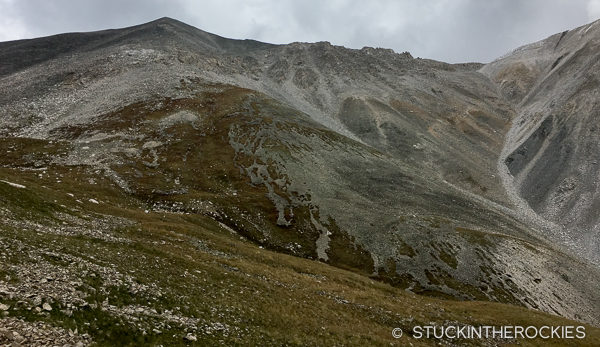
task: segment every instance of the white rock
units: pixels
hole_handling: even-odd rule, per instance
[[[196,336],[189,333],[184,337],[185,340],[192,341],[197,341],[197,340]]]
[[[4,180],[0,180],[0,182],[2,182],[16,188],[22,189],[26,188],[26,186],[10,182]]]

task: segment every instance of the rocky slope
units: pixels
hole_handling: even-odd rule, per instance
[[[562,171],[575,168],[564,164],[573,158],[565,148],[563,162],[537,159],[544,155],[556,155],[555,146],[583,146],[573,132],[583,130],[581,118],[564,116],[573,124],[567,131],[539,112],[534,116],[530,105],[566,99],[563,81],[543,86],[548,74],[567,65],[586,77],[579,59],[557,58],[573,48],[559,48],[559,53],[548,53],[552,42],[571,47],[582,41],[573,34],[558,35],[489,64],[450,64],[414,58],[409,54],[365,47],[357,51],[324,43],[272,45],[249,40],[228,40],[167,18],[131,28],[0,43],[0,137],[5,151],[0,159],[4,191],[0,213],[4,216],[2,241],[11,256],[1,260],[12,272],[5,276],[18,279],[4,291],[31,310],[32,283],[20,274],[33,271],[11,243],[16,237],[42,267],[49,252],[101,278],[88,283],[66,269],[63,281],[81,283],[78,293],[48,293],[49,300],[73,315],[73,308],[86,307],[86,289],[91,288],[106,294],[101,298],[92,296],[104,316],[130,319],[132,312],[152,316],[145,298],[168,290],[147,269],[129,270],[119,261],[101,272],[96,259],[83,259],[71,246],[82,242],[101,243],[112,260],[123,256],[132,245],[151,241],[168,262],[172,240],[163,247],[165,238],[183,238],[204,244],[201,237],[251,248],[237,239],[249,240],[265,248],[320,261],[363,276],[393,284],[394,290],[461,300],[499,301],[597,325],[600,322],[600,270],[593,264],[595,235],[584,228],[594,223],[593,194],[578,203],[590,203],[572,210],[550,190],[556,189],[564,196],[580,196],[587,188],[579,181],[564,195],[563,173],[545,166],[556,164]],[[204,312],[171,312],[185,336],[207,316]],[[114,288],[129,287],[142,280],[142,295],[127,307]],[[564,101],[579,108],[590,107],[594,88],[568,89],[578,100]],[[230,259],[222,252],[198,245],[200,252]],[[199,300],[190,292],[178,307]],[[36,244],[36,235],[59,248]],[[587,137],[585,150],[593,151],[593,136]],[[583,79],[557,73],[555,78],[572,78],[575,84]],[[235,242],[214,235],[233,233]],[[215,269],[199,270],[221,278]],[[535,132],[535,121],[547,125]],[[136,276],[123,275],[123,270],[138,272]],[[561,143],[550,147],[551,138]]]
[[[509,187],[513,186],[515,200],[522,200],[521,205],[525,205],[547,220],[557,224],[553,229],[562,232],[558,236],[569,242],[587,259],[600,264],[600,223],[598,191],[598,151],[600,143],[596,134],[598,111],[597,102],[599,69],[597,65],[600,40],[600,26],[595,22],[573,30],[554,35],[542,41],[517,49],[511,54],[483,67],[482,72],[498,83],[503,94],[516,105],[517,115],[507,139],[502,159],[510,170]]]

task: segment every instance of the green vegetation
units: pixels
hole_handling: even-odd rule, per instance
[[[135,221],[133,226],[112,230],[114,235],[131,241],[126,243],[108,241],[80,235],[65,236],[39,230],[2,227],[0,236],[9,254],[16,252],[8,242],[25,244],[31,256],[37,252],[59,254],[42,260],[81,278],[81,285],[77,289],[83,292],[89,305],[78,308],[68,315],[63,312],[65,303],[55,302],[56,309],[44,314],[22,308],[9,311],[10,315],[30,320],[43,320],[62,327],[90,334],[98,345],[130,344],[152,344],[183,345],[189,342],[183,339],[189,331],[195,335],[201,345],[261,344],[318,345],[330,344],[373,345],[405,344],[426,345],[434,341],[412,339],[408,334],[398,341],[391,338],[391,329],[398,326],[408,332],[417,324],[456,322],[475,325],[530,324],[540,326],[546,324],[575,324],[561,318],[508,305],[485,302],[458,302],[418,296],[356,273],[317,262],[262,249],[225,230],[213,219],[205,216],[154,212],[146,213],[140,208],[118,208],[128,203],[128,198],[108,184],[91,185],[64,177],[66,186],[43,188],[37,182],[36,174],[6,169],[0,169],[1,178],[26,184],[25,197],[37,196],[37,203],[29,205],[31,212],[45,217],[54,200],[72,210],[78,205],[65,192],[80,196],[93,196],[108,203],[87,205],[86,212],[90,218],[99,213],[122,217]],[[80,274],[81,268],[66,260],[82,259],[114,268],[119,273],[131,275],[138,284],[158,289],[163,294],[159,297],[146,292],[134,293],[126,286],[106,285],[101,273]],[[157,314],[139,313],[136,322],[101,308],[105,300],[115,308],[143,307]],[[180,324],[165,322],[165,311],[194,320],[196,331]],[[591,345],[600,338],[600,330],[588,326],[587,331]],[[534,341],[520,341],[521,345],[538,344]],[[5,302],[14,307],[19,307],[16,300]],[[474,340],[460,343],[479,344]]]
[[[20,289],[15,297],[0,296],[1,302],[9,306],[8,315],[31,321],[42,321],[89,336],[99,345],[187,345],[196,343],[200,345],[358,345],[426,345],[457,342],[412,339],[411,327],[428,324],[513,325],[545,325],[578,324],[555,316],[510,305],[475,301],[451,301],[448,294],[421,287],[413,277],[401,271],[391,258],[375,275],[373,257],[330,218],[324,225],[331,233],[327,252],[330,265],[304,258],[316,258],[315,240],[320,236],[310,219],[319,217],[319,208],[310,204],[310,194],[300,196],[273,184],[273,192],[289,200],[284,214],[290,225],[277,226],[278,214],[264,182],[253,184],[245,171],[257,157],[247,154],[261,129],[247,112],[260,113],[262,122],[297,133],[308,132],[302,126],[276,122],[269,117],[270,105],[253,103],[245,90],[233,88],[217,93],[200,95],[197,99],[161,100],[160,105],[137,104],[101,118],[91,128],[73,127],[59,129],[57,133],[73,140],[89,131],[112,131],[143,126],[162,146],[147,145],[144,141],[128,144],[140,150],[139,158],[120,153],[121,164],[109,167],[128,185],[129,193],[103,170],[83,165],[57,164],[65,159],[68,143],[10,138],[1,140],[5,147],[14,150],[9,156],[0,158],[0,179],[27,187],[19,188],[0,182],[0,284]],[[457,251],[448,243],[435,243],[429,249],[442,265],[426,273],[430,282],[485,301],[480,289],[458,282],[448,271],[458,268]],[[452,230],[482,246],[490,244],[485,233],[456,226],[443,217],[425,217],[422,224],[436,231]],[[179,110],[192,110],[201,116],[202,127],[180,122],[160,132],[156,125],[166,116]],[[231,147],[229,133],[234,124],[242,124],[248,146],[237,152]],[[398,238],[397,254],[412,259],[420,251]],[[270,177],[285,180],[273,159],[261,162]],[[276,142],[266,143],[275,153],[289,154],[290,148]],[[589,346],[600,339],[600,329],[587,327]],[[398,326],[407,333],[399,341],[392,338],[391,331]],[[334,144],[332,132],[316,130],[316,135]],[[496,295],[512,303],[513,298],[493,287]],[[517,341],[521,345],[537,345],[540,341]],[[40,309],[40,302],[51,304],[52,310]],[[478,345],[484,341],[471,340],[458,343]],[[154,165],[155,156],[168,159]],[[407,289],[429,296],[412,295]],[[561,346],[564,340],[549,341]]]

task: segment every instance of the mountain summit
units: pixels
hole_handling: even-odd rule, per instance
[[[378,48],[349,49],[324,42],[280,45],[219,37],[166,17],[149,23],[122,29],[60,35],[0,43],[0,217],[0,247],[6,255],[0,258],[0,298],[10,310],[5,320],[19,329],[37,321],[60,338],[111,344],[126,336],[133,343],[211,343],[324,344],[390,344],[392,327],[428,324],[507,325],[512,316],[532,325],[600,324],[600,220],[596,154],[600,141],[596,133],[599,27],[593,23],[515,50],[490,64],[449,64]],[[589,325],[588,335],[598,339],[600,331]],[[419,305],[435,307],[430,313]],[[68,329],[86,334],[65,334]]]

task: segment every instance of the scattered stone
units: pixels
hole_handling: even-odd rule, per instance
[[[26,188],[26,186],[10,182],[4,180],[0,180],[0,182],[4,183],[16,188],[22,189]]]
[[[77,331],[73,332],[67,331],[61,328],[50,325],[44,322],[27,322],[23,320],[12,317],[8,317],[0,320],[0,346],[31,346],[35,347],[50,346],[83,346],[90,345],[92,341],[89,335],[79,335]]]
[[[190,333],[188,333],[184,338],[185,340],[194,342],[197,341],[197,337],[194,335]]]

